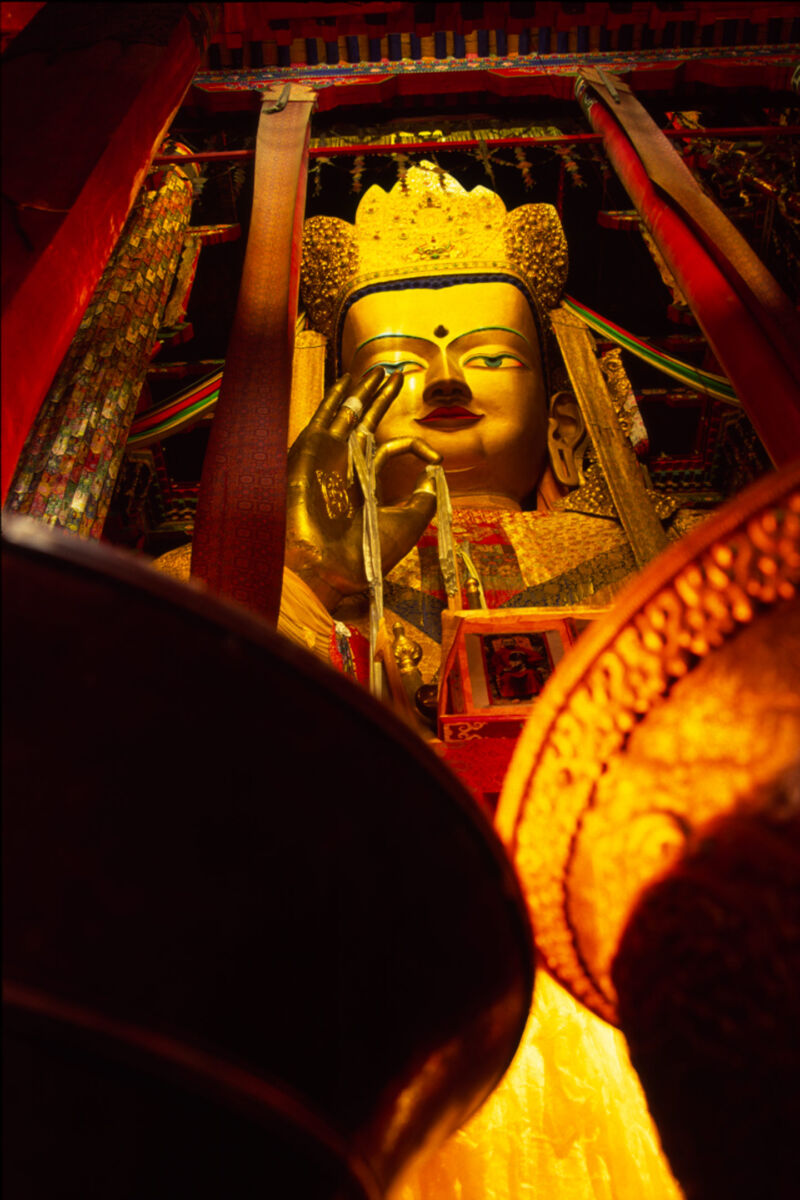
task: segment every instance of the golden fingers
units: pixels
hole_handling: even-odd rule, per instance
[[[402,387],[402,378],[393,376],[387,379],[383,367],[376,367],[366,375],[341,404],[329,427],[329,431],[334,437],[345,438],[357,427],[365,431],[373,432],[379,421]]]

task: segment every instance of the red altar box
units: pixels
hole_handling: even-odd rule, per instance
[[[442,743],[442,756],[481,802],[493,810],[519,734],[548,679],[585,627],[608,610],[588,607],[554,608],[517,608],[444,611],[442,619],[442,663],[438,703],[438,735]]]

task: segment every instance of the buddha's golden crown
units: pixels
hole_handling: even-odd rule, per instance
[[[411,168],[388,193],[376,185],[369,188],[359,204],[354,226],[336,217],[315,216],[305,223],[301,272],[301,292],[312,326],[330,338],[336,333],[337,318],[347,297],[357,288],[370,284],[445,275],[493,273],[509,274],[522,279],[541,308],[548,310],[558,303],[566,278],[568,261],[565,236],[556,209],[548,204],[526,204],[508,213],[498,194],[480,186],[468,192],[451,176],[429,162]]]

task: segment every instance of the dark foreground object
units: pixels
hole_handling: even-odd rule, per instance
[[[800,765],[765,802],[761,811],[741,812],[715,820],[695,834],[681,860],[643,894],[628,923],[614,965],[621,1024],[671,1166],[689,1200],[795,1200],[800,1182],[800,871]]]
[[[534,975],[530,931],[517,880],[491,828],[461,786],[417,739],[359,690],[244,612],[165,578],[131,559],[13,518],[4,533],[4,1173],[7,1196],[122,1200],[217,1196],[378,1197],[426,1145],[438,1144],[480,1104],[510,1063],[527,1015]]]

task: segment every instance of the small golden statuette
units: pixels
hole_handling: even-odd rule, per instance
[[[336,472],[316,470],[316,478],[322,492],[326,510],[329,518],[334,519],[341,517],[351,518],[354,511],[347,491],[345,481],[340,474]]]
[[[416,670],[422,657],[422,647],[406,635],[403,626],[399,621],[392,626],[393,642],[393,651],[396,663],[401,674],[406,675]]]

